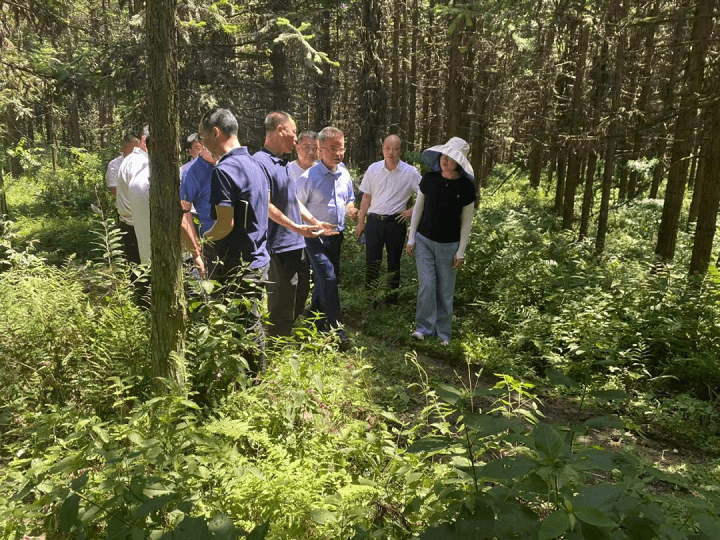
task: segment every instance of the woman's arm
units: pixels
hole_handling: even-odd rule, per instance
[[[424,195],[422,191],[418,191],[417,196],[412,215],[406,249],[407,255],[412,255],[415,247],[415,238],[417,230],[424,208]]]
[[[465,250],[468,243],[472,224],[474,209],[474,202],[465,206],[462,211],[460,243],[458,249],[454,258],[453,267],[455,270],[463,262]]]

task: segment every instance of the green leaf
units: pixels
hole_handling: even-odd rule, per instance
[[[500,480],[509,480],[523,476],[527,476],[536,466],[535,462],[527,458],[519,457],[505,457],[491,462],[481,469],[479,475],[487,479]]]
[[[495,509],[497,513],[497,520],[495,524],[495,537],[505,539],[523,539],[536,538],[540,527],[537,515],[526,506],[520,503],[508,501],[495,504]]]
[[[413,453],[425,453],[436,452],[442,450],[446,450],[451,447],[452,443],[451,439],[449,437],[437,436],[429,436],[414,442],[406,451]]]
[[[88,476],[87,472],[76,478],[71,482],[71,487],[73,491],[77,491],[81,489],[87,482],[89,477]]]
[[[623,429],[625,426],[624,422],[619,417],[613,416],[602,416],[598,417],[589,419],[583,423],[583,426],[591,428],[598,428],[603,427],[619,429]]]
[[[330,523],[334,523],[338,520],[335,514],[325,509],[318,509],[310,512],[310,515],[314,521],[320,525],[324,525]]]
[[[574,508],[573,512],[578,519],[584,522],[594,526],[606,528],[607,527],[617,527],[617,524],[612,519],[599,509],[585,506],[579,506]]]
[[[212,540],[210,534],[205,518],[185,516],[173,531],[172,536],[173,540]]]
[[[556,431],[546,424],[540,423],[532,430],[532,437],[535,444],[535,448],[539,453],[551,458],[558,458],[562,456],[563,446],[563,441]]]
[[[550,368],[547,372],[547,377],[550,382],[554,385],[563,385],[568,387],[577,389],[581,386],[574,380],[558,370]]]
[[[508,430],[517,423],[514,419],[499,418],[483,414],[469,414],[464,417],[465,424],[474,430],[475,437],[480,438],[499,433]]]
[[[146,536],[144,531],[136,526],[133,526],[131,530],[132,540],[145,540]]]
[[[565,532],[570,526],[570,520],[568,512],[564,508],[555,511],[551,514],[541,523],[538,538],[538,540],[548,540],[556,538]]]
[[[268,520],[267,522],[257,525],[253,530],[247,537],[247,540],[264,540],[268,533],[270,528],[270,523]]]
[[[77,524],[78,521],[79,505],[80,500],[78,495],[73,493],[66,499],[61,506],[59,513],[59,525],[61,530],[66,534],[70,533],[73,526]]]
[[[218,513],[207,525],[213,540],[236,540],[236,539],[246,535],[247,533],[241,529],[236,528],[232,520],[225,516]]]
[[[453,386],[441,383],[437,383],[432,386],[439,398],[448,403],[452,405],[456,405],[464,399],[464,392],[457,388]]]
[[[708,514],[693,515],[697,523],[699,529],[710,538],[716,539],[720,538],[720,521],[716,518],[713,517]]]
[[[138,519],[146,516],[162,508],[177,495],[174,493],[171,493],[150,498],[143,502],[134,515],[134,519]]]

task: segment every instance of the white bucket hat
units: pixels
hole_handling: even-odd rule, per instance
[[[474,176],[473,169],[467,158],[469,151],[469,144],[464,140],[458,137],[452,137],[446,144],[434,146],[424,151],[422,155],[425,162],[433,170],[440,170],[439,161],[440,155],[443,154],[456,161],[466,176],[473,180]]]

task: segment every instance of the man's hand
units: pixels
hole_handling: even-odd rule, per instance
[[[359,221],[357,226],[355,230],[355,235],[358,240],[359,240],[363,233],[365,228],[365,225],[364,220],[360,220],[362,221]]]
[[[190,212],[192,208],[192,203],[188,201],[182,200],[180,202],[182,208],[184,212]]]
[[[312,225],[313,228],[318,229],[318,228],[322,231],[321,234],[323,236],[330,236],[337,235],[340,233],[336,230],[338,225],[334,225],[327,222],[318,221],[316,225]]]
[[[410,208],[401,213],[396,219],[398,222],[403,223],[407,222],[411,219],[413,211],[413,208]]]
[[[194,262],[199,272],[201,278],[205,279],[206,275],[206,270],[203,258],[201,252],[196,252],[193,256]]]
[[[309,225],[298,225],[296,231],[302,236],[306,238],[316,238],[324,234],[324,231],[321,227],[320,230],[317,226]]]
[[[358,210],[354,205],[353,203],[349,203],[346,207],[346,209],[347,215],[349,219],[354,220],[356,219],[358,214]]]

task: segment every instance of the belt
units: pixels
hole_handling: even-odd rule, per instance
[[[383,215],[372,213],[368,213],[368,216],[372,218],[376,219],[380,221],[385,221],[393,219],[393,220],[397,219],[397,217],[401,215],[400,213],[389,215]]]

